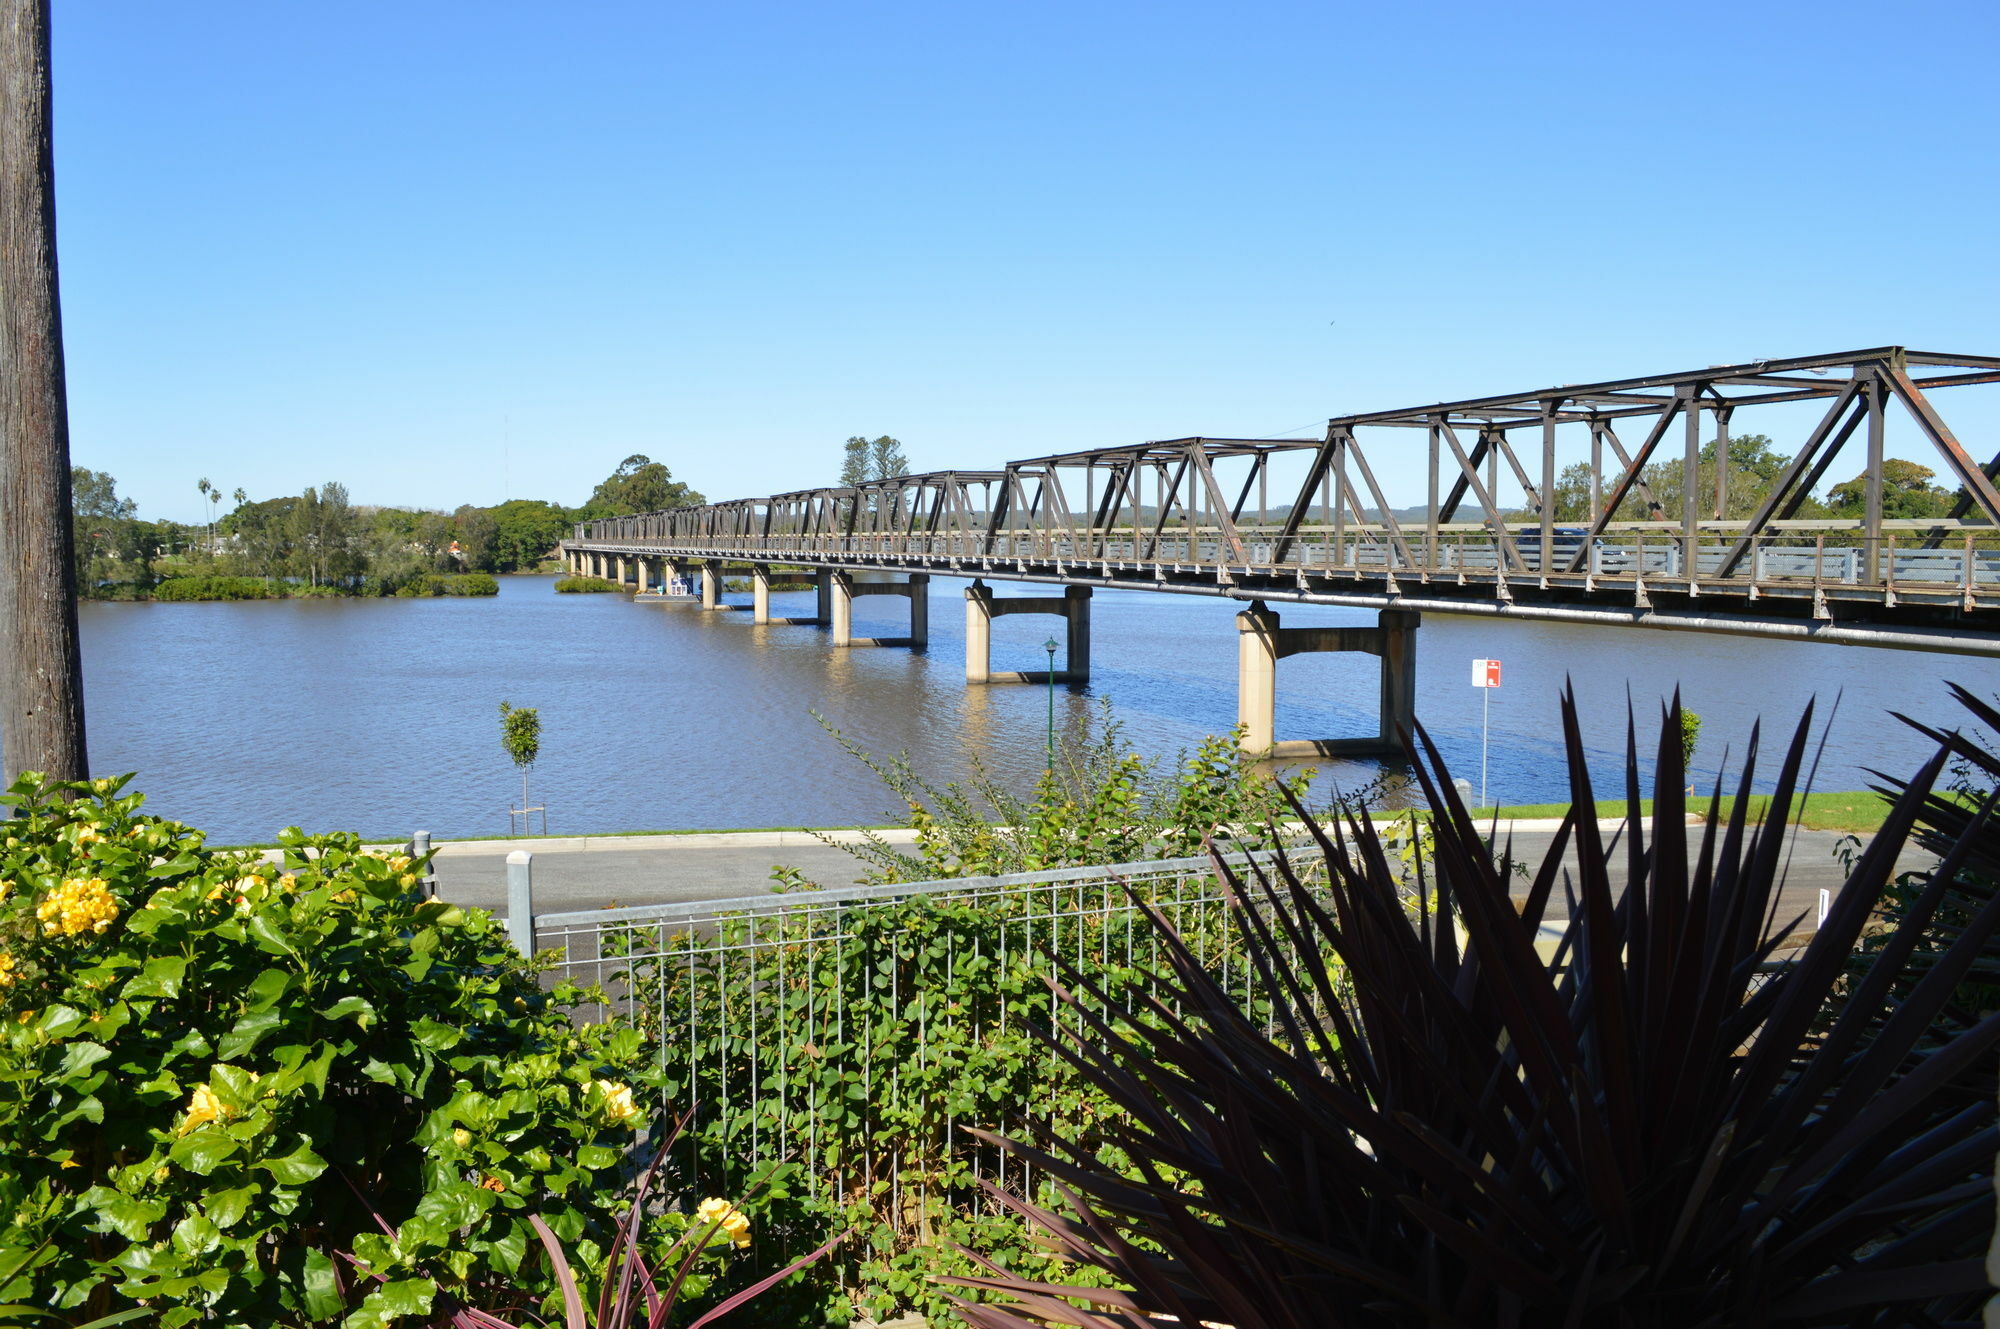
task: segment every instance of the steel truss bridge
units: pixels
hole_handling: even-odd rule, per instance
[[[883,571],[1213,595],[1251,602],[1288,602],[1708,631],[2000,656],[2000,454],[1969,453],[1935,403],[1950,391],[2000,382],[2000,358],[1886,348],[1764,361],[1334,417],[1319,440],[1185,437],[1032,457],[985,471],[948,470],[583,523],[563,546],[573,565],[623,569],[627,560]],[[1793,455],[1747,516],[1731,504],[1729,466],[1703,462],[1703,447],[1760,431]],[[1892,520],[1896,468],[1884,469],[1893,429],[1897,453],[1928,465],[1955,500],[1945,517]],[[1862,513],[1836,522],[1797,515],[1821,483],[1860,472]],[[1389,492],[1377,477],[1422,474],[1423,493]],[[1646,479],[1669,461],[1680,461],[1673,492],[1657,492]]]

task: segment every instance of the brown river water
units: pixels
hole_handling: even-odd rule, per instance
[[[835,744],[813,712],[877,755],[906,751],[917,768],[940,779],[961,776],[974,753],[999,777],[1025,788],[1044,763],[1048,695],[1041,686],[966,687],[963,676],[963,581],[933,580],[929,650],[831,650],[825,628],[751,624],[747,612],[705,613],[690,605],[635,605],[627,595],[554,595],[549,577],[503,577],[498,598],[86,605],[81,610],[91,762],[96,774],[137,771],[151,810],[202,826],[218,844],[266,841],[287,824],[399,837],[421,827],[443,838],[504,834],[520,782],[499,742],[498,702],[540,708],[544,736],[532,788],[553,832],[901,823],[907,818],[873,776]],[[1649,744],[1661,701],[1677,686],[1705,723],[1695,765],[1711,774],[1760,715],[1777,738],[1815,697],[1825,743],[1816,788],[1864,788],[1869,767],[1908,775],[1929,752],[1921,738],[1886,715],[1892,707],[1936,723],[1956,723],[1945,680],[2000,695],[2000,660],[1656,631],[1524,624],[1430,615],[1418,637],[1419,714],[1457,773],[1478,784],[1482,695],[1469,684],[1473,657],[1501,658],[1504,685],[1491,695],[1488,780],[1495,800],[1528,804],[1565,796],[1557,701],[1568,677],[1584,704],[1595,771],[1616,781],[1629,694]],[[1093,602],[1093,677],[1086,687],[1055,689],[1058,726],[1091,713],[1108,696],[1133,748],[1166,757],[1234,723],[1237,604],[1205,597],[1101,590]],[[1279,664],[1278,737],[1342,737],[1374,732],[1376,677],[1371,656],[1302,656]],[[994,621],[994,669],[1041,669],[1052,618],[1013,615]],[[900,636],[908,612],[899,598],[869,597],[856,601],[857,635]],[[1280,606],[1287,626],[1372,623],[1367,612]],[[1379,773],[1379,762],[1325,762],[1320,779],[1350,787]],[[774,615],[811,615],[811,593],[774,594]]]

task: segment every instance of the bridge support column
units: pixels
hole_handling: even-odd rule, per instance
[[[719,565],[712,561],[704,561],[700,568],[701,606],[704,610],[715,610],[722,607],[721,600],[722,578]]]
[[[834,571],[830,578],[832,644],[837,647],[906,646],[914,648],[926,647],[928,640],[928,592],[929,574],[913,573],[901,582],[857,582],[846,572]],[[855,598],[867,595],[900,595],[910,601],[910,632],[906,637],[856,638],[852,632],[852,603]]]
[[[627,558],[620,554],[616,559],[616,581],[622,586],[627,582]]]
[[[848,574],[841,572],[831,572],[823,583],[830,595],[830,607],[829,622],[832,633],[832,645],[839,648],[852,646],[851,639],[853,584]]]
[[[1399,751],[1399,731],[1414,721],[1415,679],[1415,636],[1421,615],[1407,610],[1381,610],[1377,627],[1281,628],[1279,615],[1258,600],[1237,616],[1239,632],[1239,679],[1238,722],[1243,730],[1241,745],[1246,754],[1263,757],[1330,756]],[[1380,661],[1379,730],[1373,737],[1346,739],[1277,741],[1274,730],[1276,662],[1292,654],[1355,651],[1376,655]]]
[[[1003,671],[995,675],[990,668],[991,619],[1008,614],[1027,613],[1057,614],[1065,619],[1065,667],[1052,676],[1057,682],[1078,683],[1088,680],[1091,587],[1069,586],[1063,596],[998,599],[982,581],[976,579],[966,591],[966,675],[968,683],[1004,683],[1021,682],[1045,684],[1051,680],[1049,671]]]
[[[752,567],[752,595],[753,623],[762,625],[770,623],[770,575],[769,566],[762,564],[757,564]]]
[[[638,594],[643,595],[648,593],[649,572],[648,565],[649,560],[644,556],[638,556],[634,558],[635,572],[635,587]]]
[[[830,569],[821,568],[815,572],[816,606],[817,623],[824,625],[830,625],[832,621],[833,580],[836,574]]]

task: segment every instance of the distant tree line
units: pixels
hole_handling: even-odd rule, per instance
[[[282,497],[253,500],[241,489],[234,490],[234,506],[223,512],[223,491],[204,477],[196,484],[214,519],[201,525],[140,520],[132,500],[118,496],[113,475],[80,467],[72,468],[79,594],[92,599],[146,599],[163,580],[191,577],[252,578],[280,582],[321,594],[382,595],[401,593],[422,580],[446,574],[532,571],[550,561],[575,522],[702,503],[703,496],[673,478],[667,466],[638,453],[625,459],[578,508],[537,499],[516,499],[492,506],[461,505],[453,511],[355,506],[343,484],[333,481]]]
[[[1717,444],[1711,439],[1700,450],[1694,489],[1699,519],[1741,521],[1753,517],[1793,459],[1776,451],[1769,436],[1759,434],[1729,437],[1723,456],[1723,506],[1716,511]],[[1944,516],[1952,509],[1954,493],[1932,483],[1934,470],[1904,459],[1890,458],[1883,463],[1883,517],[1890,519],[1918,519]],[[1685,458],[1676,457],[1648,465],[1640,475],[1659,508],[1654,509],[1635,485],[1624,497],[1613,519],[1618,521],[1681,520],[1685,498]],[[1831,486],[1823,497],[1806,496],[1791,515],[1799,519],[1860,520],[1866,508],[1866,473]],[[1579,462],[1560,472],[1553,497],[1554,517],[1561,522],[1582,521],[1590,518],[1590,467]],[[1602,481],[1606,502],[1616,475]]]

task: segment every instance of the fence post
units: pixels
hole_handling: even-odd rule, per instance
[[[509,940],[524,957],[532,958],[535,952],[534,906],[532,884],[532,854],[525,850],[514,850],[507,857],[507,882],[508,904],[507,929]]]

